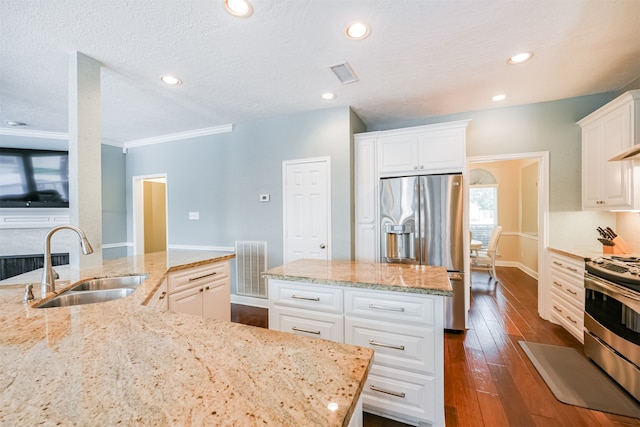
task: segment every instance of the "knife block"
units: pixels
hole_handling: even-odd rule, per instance
[[[627,242],[619,236],[613,238],[614,246],[603,246],[603,254],[628,254],[632,253],[631,248]]]

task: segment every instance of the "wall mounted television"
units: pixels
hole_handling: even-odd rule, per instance
[[[16,148],[0,148],[0,208],[69,208],[69,176],[68,151],[39,150]]]

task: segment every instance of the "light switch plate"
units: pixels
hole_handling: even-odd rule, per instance
[[[199,220],[199,212],[189,212],[188,214],[189,220]]]
[[[270,200],[270,194],[261,194],[260,197],[260,202],[269,202]]]

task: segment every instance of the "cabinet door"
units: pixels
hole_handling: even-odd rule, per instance
[[[602,208],[603,200],[601,186],[601,176],[602,172],[600,166],[601,160],[599,147],[602,139],[602,126],[599,122],[583,127],[582,134],[582,180],[583,184],[582,193],[582,197],[583,209],[592,208]]]
[[[203,312],[203,288],[200,286],[199,286],[171,294],[169,298],[169,305],[172,311],[182,313],[202,316]]]
[[[203,299],[203,305],[202,309],[204,317],[218,319],[216,320],[230,321],[231,316],[230,303],[230,287],[227,280],[221,280],[204,286]]]
[[[415,172],[418,170],[418,139],[417,134],[407,134],[409,135],[386,136],[380,137],[378,141],[378,169],[380,174]]]
[[[629,207],[631,202],[630,198],[631,170],[630,162],[609,162],[608,159],[621,152],[627,149],[631,146],[631,104],[630,104],[608,114],[603,118],[602,125],[602,132],[603,140],[601,145],[602,153],[602,162],[603,172],[602,181],[605,205],[609,207]]]
[[[376,169],[376,151],[375,149],[376,139],[372,137],[373,138],[357,139],[355,149],[355,201],[356,223],[364,223],[373,224],[376,217],[376,192],[377,188]]]
[[[424,133],[419,136],[419,170],[431,173],[458,172],[463,172],[466,159],[465,155],[466,149],[465,145],[466,141],[465,133],[465,129],[452,129],[448,130],[429,131]]]
[[[160,310],[168,310],[168,301],[169,299],[167,295],[168,293],[168,288],[167,281],[166,278],[156,291],[152,297],[147,304],[147,306],[156,308]]]

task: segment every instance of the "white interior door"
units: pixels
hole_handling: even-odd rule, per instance
[[[330,243],[330,162],[328,158],[283,161],[283,190],[284,198],[283,202],[284,250],[284,262],[291,262],[301,258],[322,259],[326,260],[330,259],[331,248]]]

